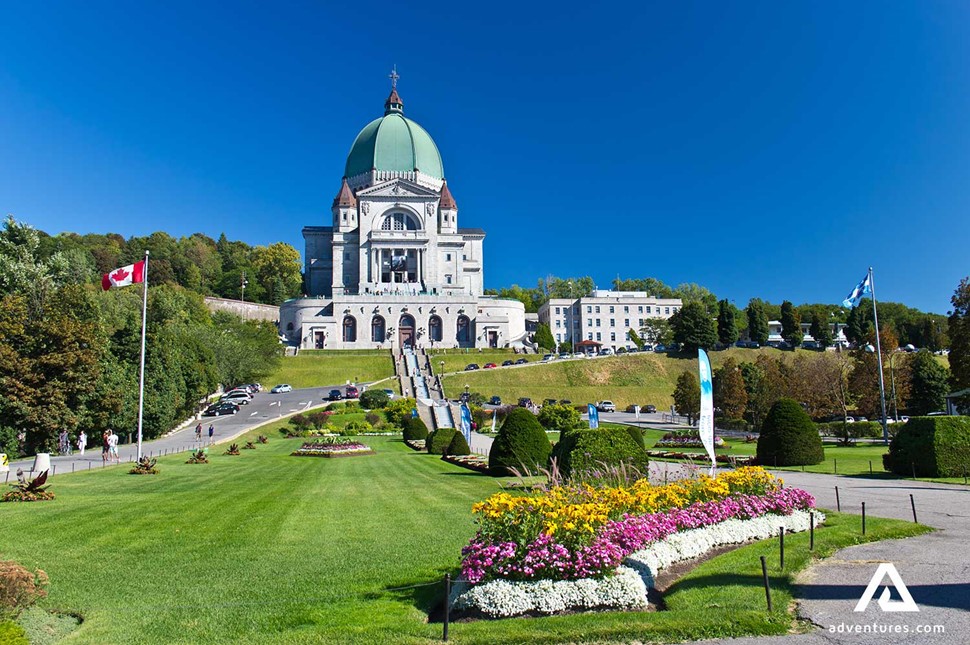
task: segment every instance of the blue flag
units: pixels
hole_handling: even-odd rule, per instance
[[[871,284],[871,275],[867,273],[866,277],[856,286],[842,304],[846,308],[852,308],[859,305],[863,298],[871,294],[872,293]]]
[[[598,414],[598,410],[594,404],[588,404],[588,413],[589,425],[590,429],[594,429],[598,428],[599,423]]]
[[[698,428],[700,437],[703,445],[712,462],[711,473],[712,477],[716,463],[714,444],[714,415],[712,379],[712,372],[708,354],[702,349],[698,349],[699,369],[699,385],[701,394],[700,403],[700,412]]]
[[[471,434],[472,420],[470,411],[468,407],[465,403],[462,403],[460,407],[460,424],[461,430],[467,442],[471,445]]]

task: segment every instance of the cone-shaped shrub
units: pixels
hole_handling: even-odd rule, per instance
[[[406,417],[403,422],[403,439],[407,441],[422,440],[427,440],[429,432],[424,422],[418,417]]]
[[[455,455],[459,456],[464,455],[469,455],[471,452],[469,445],[462,432],[456,432],[448,446],[445,454],[450,455]]]
[[[821,463],[824,459],[824,451],[818,429],[809,416],[796,401],[789,399],[780,399],[772,405],[763,423],[757,446],[757,458],[760,465],[767,467],[780,466],[809,465]]]
[[[533,472],[540,468],[546,467],[551,448],[549,440],[534,414],[524,408],[515,408],[509,413],[499,431],[490,449],[489,460],[490,475],[503,476],[510,474],[512,467],[521,472],[524,468]]]
[[[454,436],[458,432],[453,428],[440,428],[429,434],[426,440],[426,448],[429,454],[433,454],[444,455],[451,443]]]

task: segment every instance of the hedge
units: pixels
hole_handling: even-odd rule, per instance
[[[457,432],[455,428],[439,428],[427,436],[426,444],[426,448],[429,454],[445,455],[452,440]]]
[[[427,426],[419,417],[406,417],[402,423],[403,437],[404,441],[426,440],[429,433]]]
[[[824,451],[818,429],[801,405],[792,399],[779,399],[772,406],[764,420],[757,445],[757,455],[758,463],[766,467],[779,466],[810,465],[821,463],[824,459]]]
[[[378,409],[383,408],[389,403],[390,399],[386,392],[380,389],[374,389],[372,390],[367,390],[360,395],[360,405],[366,409]]]
[[[472,454],[467,441],[463,433],[456,431],[444,454],[459,456]]]
[[[882,426],[880,422],[870,421],[862,422],[846,423],[844,430],[848,433],[850,438],[875,438],[882,437]],[[822,436],[833,437],[843,437],[843,421],[833,421],[835,422],[820,423],[816,424],[818,430]]]
[[[489,453],[489,472],[494,476],[502,476],[511,474],[513,469],[521,472],[523,468],[533,472],[546,466],[552,447],[546,434],[533,413],[524,408],[516,408],[510,411],[494,440]]]
[[[916,475],[922,477],[963,477],[970,469],[970,418],[959,416],[912,417],[890,442],[889,451],[884,457],[884,467],[893,473],[906,476]]]
[[[622,464],[636,468],[645,476],[648,472],[649,461],[647,453],[633,438],[627,428],[619,427],[603,427],[595,429],[583,429],[572,431],[562,436],[551,454],[564,478],[580,476],[584,479],[597,479],[591,475],[595,471],[602,471],[606,468],[618,467]]]

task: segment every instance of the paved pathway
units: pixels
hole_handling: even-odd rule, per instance
[[[199,421],[156,440],[143,442],[143,454],[153,456],[189,450],[200,446],[195,440],[195,425],[200,422],[203,426],[203,446],[208,444],[207,430],[210,424],[214,427],[213,444],[229,441],[256,426],[284,415],[325,404],[324,398],[332,388],[343,389],[343,384],[295,390],[285,394],[271,394],[266,390],[256,394],[251,403],[240,407],[240,411],[234,415],[214,417],[202,417]],[[51,455],[52,476],[104,466],[101,456],[100,438],[89,438],[89,445],[83,456],[76,451],[70,456]],[[28,472],[33,464],[33,457],[10,462],[10,473],[3,473],[4,480],[15,481],[16,469],[21,468]],[[132,443],[119,445],[119,456],[122,464],[133,461],[136,453],[136,445]]]

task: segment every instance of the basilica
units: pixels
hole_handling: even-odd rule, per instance
[[[280,329],[290,345],[308,349],[391,349],[409,347],[520,347],[528,344],[523,303],[483,295],[483,229],[458,226],[458,205],[445,178],[443,162],[434,140],[420,125],[404,116],[404,106],[396,88],[397,75],[392,73],[392,90],[384,105],[384,115],[368,123],[357,136],[349,152],[328,225],[305,226],[305,297],[285,301],[280,310]]]

